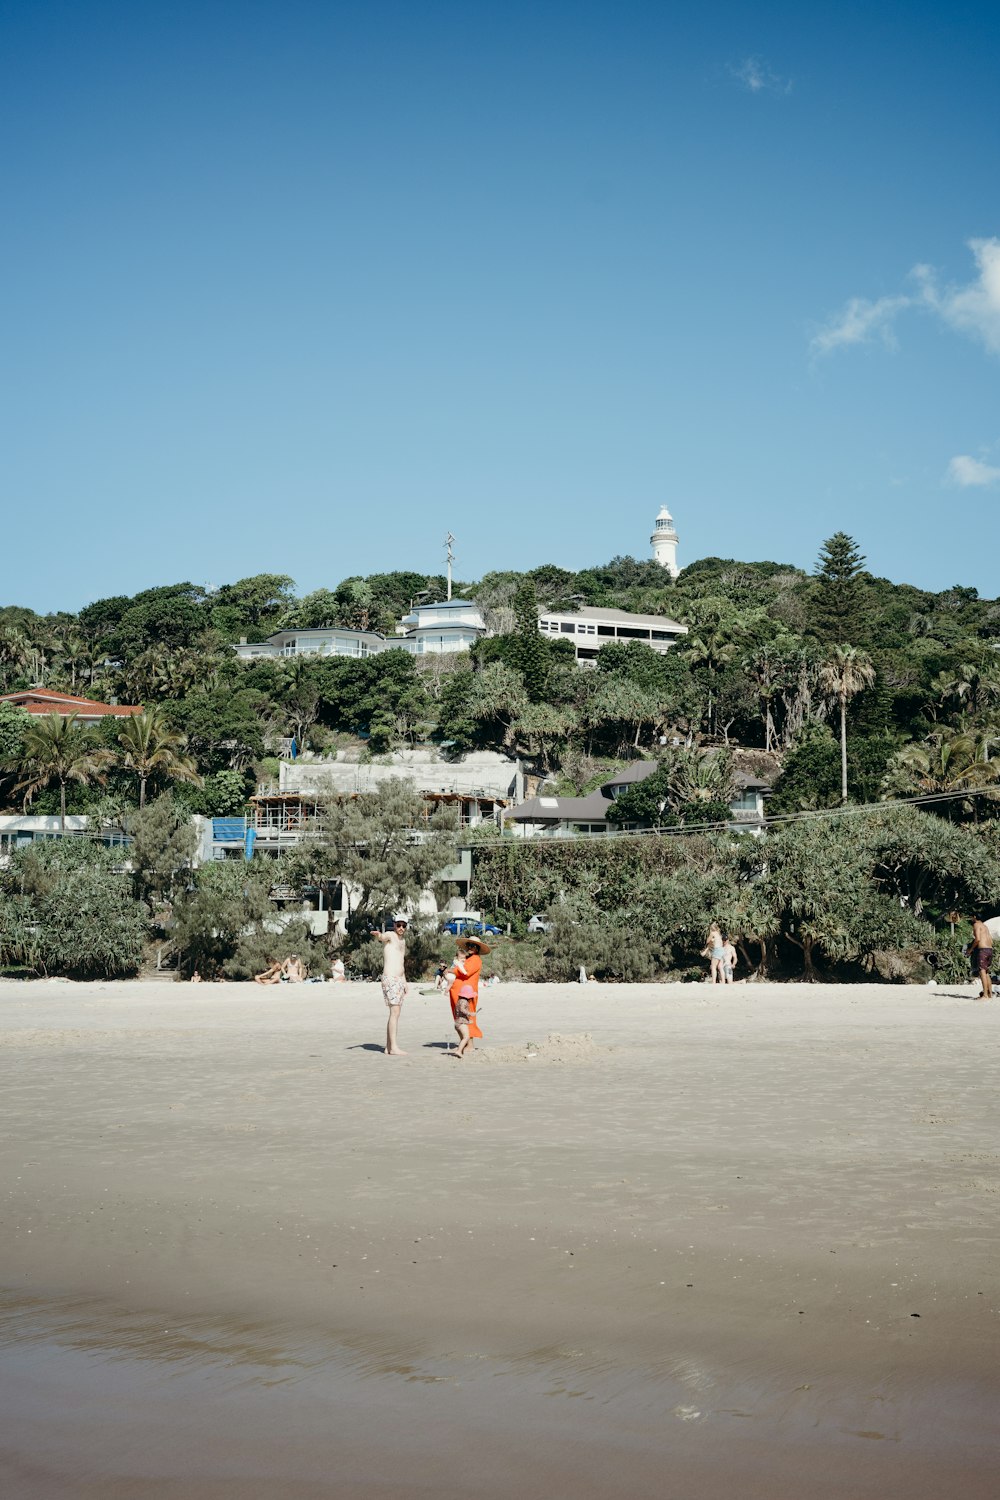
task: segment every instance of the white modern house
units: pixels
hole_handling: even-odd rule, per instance
[[[414,606],[402,620],[395,636],[388,637],[376,632],[333,626],[305,629],[288,629],[271,634],[265,641],[253,643],[242,641],[232,648],[241,659],[272,658],[293,658],[311,655],[364,658],[389,650],[404,650],[414,655],[439,654],[467,650],[486,632],[482,614],[474,603],[461,599]]]
[[[543,611],[539,619],[539,631],[550,639],[559,638],[572,640],[577,663],[583,666],[593,665],[599,649],[613,641],[624,642],[638,640],[663,655],[682,637],[687,634],[687,627],[666,617],[633,613],[611,608],[584,607],[576,611]]]
[[[309,655],[338,656],[360,658],[398,647],[400,643],[376,632],[356,630],[334,626],[316,628],[282,630],[271,635],[263,642],[249,643],[244,640],[232,648],[238,656],[246,660],[264,657],[275,658],[291,658]]]
[[[481,611],[474,602],[457,599],[414,605],[402,619],[398,628],[399,638],[396,643],[417,655],[438,654],[467,650],[486,633],[485,624]]]

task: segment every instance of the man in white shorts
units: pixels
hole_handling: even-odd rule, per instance
[[[404,968],[407,919],[396,916],[393,923],[393,931],[386,933],[373,930],[371,935],[382,943],[384,950],[382,984],[382,993],[389,1011],[385,1052],[386,1056],[400,1056],[406,1054],[398,1047],[397,1034],[400,1010],[408,991]]]

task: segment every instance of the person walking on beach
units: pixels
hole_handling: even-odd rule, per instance
[[[990,971],[993,955],[993,935],[987,925],[979,916],[973,918],[973,935],[969,953],[973,978],[980,979],[982,990],[979,999],[986,1000],[992,999],[992,983]]]
[[[722,933],[717,923],[713,922],[708,931],[706,947],[703,951],[703,956],[709,958],[710,962],[709,982],[714,984],[727,982],[724,971],[724,959],[725,947]]]
[[[457,1051],[448,1054],[461,1061],[467,1051],[472,1049],[475,1039],[483,1036],[477,1022],[478,995],[483,956],[488,955],[491,950],[488,944],[478,937],[464,937],[459,939],[457,956],[453,969],[454,978],[449,991],[452,1014],[459,1041]]]
[[[408,992],[404,966],[405,956],[405,937],[408,925],[405,918],[397,916],[394,920],[392,930],[387,933],[372,929],[371,936],[382,943],[384,951],[381,987],[388,1013],[385,1055],[390,1056],[406,1055],[398,1045],[397,1034],[401,1006]]]

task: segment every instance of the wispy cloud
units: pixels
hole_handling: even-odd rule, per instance
[[[730,65],[729,71],[747,90],[754,94],[765,92],[784,94],[791,92],[793,81],[781,77],[775,73],[767,62],[758,56],[748,56],[737,65]]]
[[[972,239],[967,243],[975,256],[978,270],[977,278],[964,286],[939,288],[934,271],[925,266],[917,266],[913,273],[920,287],[922,301],[955,330],[979,338],[992,353],[1000,353],[1000,238]]]
[[[942,285],[933,269],[925,265],[914,266],[909,278],[914,286],[914,292],[882,297],[875,301],[855,296],[813,336],[810,346],[814,353],[824,355],[841,348],[870,342],[877,338],[891,347],[894,343],[893,325],[900,314],[914,308],[930,312],[955,331],[977,339],[991,352],[1000,354],[1000,238],[974,239],[967,242],[976,260],[977,274],[969,283],[957,285]]]
[[[989,465],[968,455],[959,455],[952,458],[949,463],[946,477],[948,482],[961,487],[980,487],[992,485],[1000,482],[1000,467]]]
[[[895,343],[892,324],[899,312],[912,305],[912,299],[903,295],[883,297],[873,302],[863,298],[851,298],[842,311],[814,336],[810,345],[816,353],[825,354],[842,347],[868,342],[877,336],[889,346]]]

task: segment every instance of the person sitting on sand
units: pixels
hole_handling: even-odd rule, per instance
[[[981,983],[981,993],[978,998],[984,1000],[992,1000],[992,983],[990,971],[993,955],[993,936],[987,924],[977,915],[972,921],[973,931],[972,941],[968,950],[973,978],[977,978]]]
[[[190,983],[202,983],[202,977],[197,969],[195,969],[190,976]]]
[[[281,976],[284,981],[290,983],[297,983],[304,982],[307,977],[306,970],[301,960],[297,954],[291,954],[284,962],[281,968]]]
[[[477,1022],[478,997],[482,960],[492,949],[479,937],[466,936],[459,939],[456,959],[452,970],[454,977],[449,993],[454,1024],[459,1037],[459,1045],[456,1051],[448,1054],[460,1060],[474,1046],[474,1040],[483,1036]]]
[[[337,957],[333,962],[331,969],[331,978],[333,982],[338,983],[346,982],[346,971],[344,961],[341,957]]]
[[[263,985],[277,984],[281,981],[283,968],[282,964],[278,961],[274,961],[262,972],[254,976],[254,982]]]
[[[381,943],[384,949],[383,972],[381,984],[384,1001],[389,1011],[387,1025],[385,1055],[390,1056],[407,1055],[398,1045],[397,1035],[401,1006],[408,994],[408,986],[405,976],[405,940],[408,924],[405,918],[398,916],[394,919],[392,932],[387,933],[371,930],[371,936]]]

